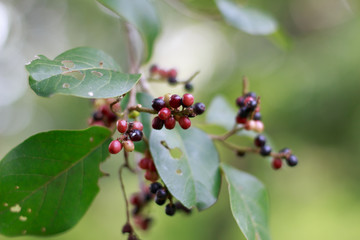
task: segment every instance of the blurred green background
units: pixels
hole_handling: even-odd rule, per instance
[[[358,1],[336,0],[283,0],[275,1],[253,0],[248,3],[266,11],[277,19],[291,44],[287,50],[273,43],[272,38],[250,36],[220,22],[201,17],[198,13],[189,15],[187,10],[176,11],[162,0],[156,2],[163,25],[162,34],[158,40],[151,63],[156,63],[166,68],[177,67],[181,79],[185,79],[198,70],[202,71],[195,81],[195,99],[208,104],[215,95],[222,93],[234,107],[234,99],[241,94],[241,79],[244,74],[249,77],[252,90],[262,97],[262,113],[267,132],[272,138],[274,148],[291,147],[301,161],[296,168],[286,168],[274,172],[267,161],[254,155],[239,160],[232,153],[221,151],[223,159],[256,176],[267,186],[270,198],[270,227],[274,240],[337,239],[360,239],[360,163],[359,159],[360,107],[360,22]],[[87,119],[92,110],[87,100],[70,97],[57,96],[47,99],[36,96],[28,87],[24,65],[39,53],[52,58],[68,49],[79,46],[89,46],[99,48],[111,54],[121,65],[127,66],[124,30],[119,20],[107,14],[95,1],[83,0],[54,1],[38,0],[0,0],[0,154],[1,158],[13,147],[35,133],[52,129],[77,129],[86,128]],[[208,210],[200,213],[195,212],[189,217],[180,215],[170,218],[165,215],[162,207],[152,206],[155,222],[149,232],[141,233],[142,239],[243,239],[241,233],[231,215],[226,188],[223,184],[219,202]],[[101,168],[112,176],[100,180],[101,191],[83,219],[72,230],[50,238],[71,240],[126,239],[120,232],[125,218],[124,207],[116,171],[122,159],[113,156]],[[170,87],[157,84],[151,87],[155,96],[170,92],[183,93],[182,87]],[[125,176],[129,193],[136,191],[138,179],[130,174]],[[194,3],[199,10],[212,11],[210,1],[188,1],[189,5]],[[39,239],[36,237],[24,237],[21,239]],[[148,66],[142,69],[147,73]],[[1,240],[10,238],[0,236]]]

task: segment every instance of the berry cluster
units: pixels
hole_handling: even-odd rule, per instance
[[[109,105],[113,100],[111,99],[106,100],[102,99],[98,99],[93,102],[96,109],[93,113],[91,118],[88,120],[88,124],[92,126],[94,125],[99,126],[110,127],[116,122],[117,118],[116,114],[112,112]]]
[[[297,165],[298,161],[297,157],[295,155],[291,154],[291,150],[287,148],[283,148],[285,149],[280,150],[278,154],[273,158],[272,163],[272,167],[275,169],[280,169],[282,166],[282,159],[285,159],[287,163],[290,167],[293,167]],[[265,156],[269,156],[271,153],[272,149],[270,146],[266,145],[266,137],[262,135],[258,135],[254,140],[254,142],[255,146],[260,148],[260,155]]]
[[[152,182],[154,182],[158,180],[159,179],[159,175],[158,174],[153,160],[149,154],[145,154],[147,155],[139,161],[138,165],[140,169],[146,170],[144,177],[148,180]]]
[[[261,122],[260,105],[260,98],[256,96],[257,95],[253,92],[249,92],[244,95],[237,98],[236,101],[237,106],[240,108],[238,113],[236,117],[236,122],[239,124],[244,124],[245,129],[247,130],[251,130],[261,133],[264,129],[264,125],[262,121]]]
[[[125,120],[120,120],[116,121],[117,129],[122,135],[117,139],[112,141],[109,145],[109,151],[111,154],[115,154],[119,153],[122,149],[123,147],[126,152],[132,152],[134,149],[134,144],[133,142],[141,141],[143,136],[143,125],[142,123],[137,121],[131,122],[130,123]]]
[[[173,68],[169,70],[162,69],[160,68],[156,65],[152,65],[150,69],[150,73],[152,77],[158,77],[161,79],[166,79],[169,84],[171,85],[175,85],[179,83],[177,76],[178,75],[177,70]],[[191,91],[193,90],[193,85],[189,82],[185,82],[185,84],[184,86],[186,90]]]
[[[155,98],[152,103],[152,108],[158,112],[158,116],[153,119],[152,124],[153,128],[158,130],[162,129],[165,124],[165,129],[174,129],[177,120],[181,128],[187,129],[191,126],[191,122],[189,118],[195,117],[197,115],[204,113],[205,109],[205,105],[202,103],[194,103],[194,96],[188,93],[185,93],[182,98],[178,95],[174,94],[167,94],[163,97]]]
[[[283,156],[281,157],[274,157],[272,161],[272,167],[275,169],[280,169],[282,166],[282,160],[283,158],[286,162],[288,166],[293,167],[297,165],[298,163],[298,159],[295,155],[291,154],[291,150],[289,148],[285,148],[281,150],[280,149],[279,154]]]

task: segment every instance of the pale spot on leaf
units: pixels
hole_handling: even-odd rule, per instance
[[[46,232],[46,228],[44,227],[42,227],[41,230],[42,232]]]
[[[92,137],[90,137],[89,141],[92,142],[94,141],[94,138]]]
[[[99,63],[100,68],[103,68],[103,62],[101,60]]]
[[[74,68],[75,65],[73,61],[69,60],[63,60],[61,63],[65,66],[63,67],[70,68]]]
[[[63,66],[60,66],[60,68],[62,72],[66,72],[70,70],[70,69]]]
[[[92,74],[98,77],[102,77],[103,75],[103,73],[96,71],[91,71]]]
[[[20,215],[19,220],[24,222],[27,221],[27,217],[25,216],[21,216]]]
[[[15,189],[19,189],[20,187],[19,186],[15,186]]]
[[[182,176],[183,174],[182,170],[181,169],[177,169],[176,172],[176,174]]]
[[[89,97],[90,96],[93,96],[95,94],[92,92],[88,92]]]
[[[3,205],[4,207],[8,207],[8,203],[5,202]]]
[[[74,70],[76,71],[65,72],[61,74],[65,76],[70,76],[75,78],[80,81],[81,81],[85,78],[85,74],[80,71]]]
[[[17,213],[21,211],[21,208],[19,204],[17,204],[13,206],[10,208],[11,213],[12,212]]]
[[[70,84],[69,83],[65,83],[61,86],[64,88],[69,88],[70,86]]]
[[[32,211],[31,207],[30,209],[29,207],[27,210],[28,213],[31,213]]]

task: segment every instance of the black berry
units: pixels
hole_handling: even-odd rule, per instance
[[[93,120],[98,121],[102,120],[104,118],[104,114],[100,111],[97,111],[93,113]]]
[[[270,154],[272,150],[272,148],[270,146],[266,145],[265,145],[261,147],[260,151],[260,155],[265,156],[271,155]]]
[[[244,107],[240,108],[240,109],[238,113],[238,116],[241,118],[247,118],[249,115],[251,111],[247,107]]]
[[[174,85],[177,84],[178,81],[177,80],[175,77],[170,77],[168,78],[168,82],[170,85]]]
[[[202,114],[203,112],[204,114],[205,108],[206,110],[205,104],[201,103],[195,103],[193,108],[195,113],[198,115]]]
[[[173,204],[167,204],[165,208],[165,213],[169,216],[173,216],[175,214],[176,210],[176,206]]]
[[[160,189],[163,187],[161,183],[157,182],[153,182],[155,183],[150,184],[149,188],[150,192],[154,194]]]
[[[256,97],[256,93],[252,92],[248,92],[245,96],[246,97],[253,97],[251,98],[256,99],[257,95]]]
[[[163,188],[162,188],[156,191],[156,198],[159,199],[166,200],[166,199],[168,195],[167,191]]]
[[[257,105],[257,104],[256,100],[252,100],[248,102],[246,107],[251,111],[255,110],[255,109]]]
[[[166,200],[167,199],[159,199],[156,195],[155,200],[155,202],[156,204],[161,206],[161,205],[165,204]]]
[[[254,142],[255,146],[259,147],[263,147],[265,145],[266,141],[266,137],[262,135],[258,135],[255,139]]]
[[[242,97],[239,97],[236,99],[236,103],[238,107],[244,107],[244,97],[240,96]]]
[[[280,150],[279,153],[282,153],[287,154],[291,152],[292,151],[288,148],[284,148]]]
[[[164,100],[159,98],[155,98],[152,102],[152,108],[157,111],[159,111],[166,106],[165,102]]]
[[[193,89],[193,85],[190,83],[186,83],[185,85],[185,89],[189,91],[192,91]]]
[[[254,115],[253,120],[261,120],[261,116],[260,112],[256,112]]]
[[[294,155],[290,155],[289,158],[286,159],[287,164],[292,167],[297,165],[298,164],[298,160],[296,156]]]
[[[132,226],[128,223],[127,223],[123,226],[122,231],[122,233],[133,233],[133,231]]]
[[[242,157],[245,156],[245,152],[243,151],[237,151],[236,154],[238,157]]]
[[[143,135],[142,131],[141,131],[137,129],[134,129],[130,131],[129,136],[131,140],[137,142],[135,141],[140,141],[142,139]]]

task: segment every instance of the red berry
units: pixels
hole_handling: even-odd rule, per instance
[[[244,107],[245,106],[244,101],[244,97],[240,96],[242,97],[238,97],[236,100],[236,103],[238,107]]]
[[[127,121],[125,120],[118,120],[117,123],[117,130],[121,133],[125,133],[127,130],[128,124],[127,126]]]
[[[251,101],[255,101],[255,99],[254,98],[249,96],[250,97],[246,97],[244,100],[244,105],[247,106],[247,104]]]
[[[155,65],[152,65],[150,69],[150,73],[153,74],[157,73],[159,71],[159,67],[158,66],[154,64]]]
[[[166,70],[160,69],[159,68],[158,72],[161,77],[166,78],[167,78],[168,74],[168,72]]]
[[[175,127],[176,123],[176,121],[174,117],[172,116],[169,117],[169,118],[165,120],[165,128],[168,129],[173,129]]]
[[[156,182],[159,178],[159,175],[156,173],[158,172],[152,171],[147,170],[145,173],[144,177],[146,177],[144,178],[152,182]]]
[[[117,140],[113,140],[109,145],[108,149],[111,154],[116,154],[120,152],[122,148],[122,144]]]
[[[185,116],[181,117],[179,120],[179,125],[182,127],[180,128],[187,129],[191,126],[191,122],[189,118]]]
[[[160,117],[155,117],[152,122],[152,128],[155,129],[159,130],[162,129],[163,125],[164,125],[164,121],[159,118]]]
[[[141,205],[142,201],[142,199],[139,193],[134,193],[136,194],[131,195],[130,199],[130,203],[133,205],[137,206]]]
[[[168,72],[167,76],[169,77],[176,78],[177,76],[177,70],[175,69],[170,69]]]
[[[126,140],[128,141],[123,141],[124,148],[126,152],[130,152],[134,151],[134,143],[130,140]]]
[[[165,120],[169,118],[171,114],[171,110],[168,108],[165,107],[163,108],[159,111],[158,116],[161,120]]]
[[[105,123],[102,121],[93,121],[95,122],[91,122],[90,125],[95,126],[105,126]]]
[[[139,161],[138,165],[140,168],[145,170],[149,169],[149,164],[152,160],[149,158],[143,158]]]
[[[277,170],[278,168],[279,170],[282,166],[282,160],[279,158],[274,158],[272,162],[272,167]]]
[[[194,98],[192,94],[187,93],[183,95],[182,102],[185,107],[189,107],[189,106],[193,105],[194,102]]]
[[[143,124],[142,123],[138,121],[134,121],[132,124],[132,129],[136,129],[142,131],[143,129]]]
[[[181,100],[182,100],[180,96],[175,94],[173,96],[172,94],[169,101],[169,105],[174,108],[176,109],[177,108],[181,106]]]
[[[148,162],[148,170],[154,172],[156,171],[156,168],[155,164],[153,160],[152,160]]]
[[[245,124],[247,122],[247,118],[243,118],[238,115],[236,118],[236,122],[239,124]]]
[[[99,109],[103,115],[107,116],[111,113],[112,113],[109,106],[107,105],[102,105]]]

